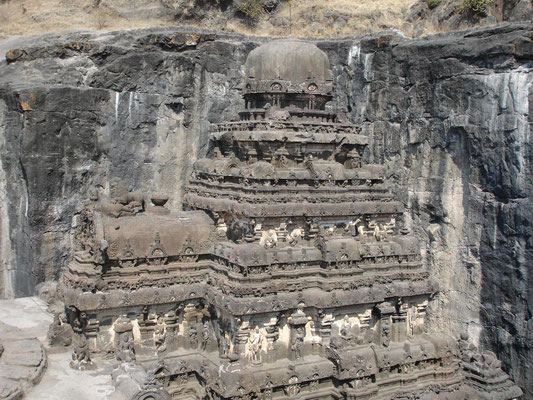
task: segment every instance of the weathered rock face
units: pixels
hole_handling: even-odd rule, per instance
[[[519,380],[531,374],[532,316],[531,312],[532,286],[532,244],[530,222],[532,218],[532,191],[530,130],[533,89],[531,32],[530,27],[509,27],[443,35],[420,41],[403,41],[381,35],[363,39],[351,47],[347,70],[339,74],[339,86],[347,86],[345,103],[351,108],[354,120],[365,122],[376,151],[389,165],[391,174],[410,189],[404,201],[410,211],[413,227],[427,242],[427,259],[442,288],[432,314],[435,325],[445,331],[458,332],[465,329],[480,342],[500,352],[500,356]],[[528,395],[533,395],[533,384],[521,381]]]
[[[4,297],[32,294],[34,285],[39,281],[57,278],[63,266],[70,247],[69,231],[73,214],[87,196],[87,190],[92,186],[111,187],[117,177],[129,187],[147,191],[159,190],[167,193],[176,207],[180,204],[183,184],[197,153],[206,153],[209,122],[221,122],[229,102],[240,103],[240,95],[235,88],[240,81],[240,66],[251,45],[235,40],[215,40],[215,35],[204,35],[143,32],[140,36],[122,33],[106,37],[88,34],[72,34],[69,38],[45,37],[38,39],[39,45],[24,43],[25,52],[9,52],[2,64],[1,92],[2,168],[2,250]]]
[[[471,338],[495,351],[528,396],[533,396],[533,384],[527,381],[533,360],[533,291],[531,222],[533,218],[532,157],[530,139],[533,69],[533,24],[437,35],[426,39],[412,40],[386,33],[361,38],[318,42],[318,47],[327,52],[334,67],[337,97],[333,108],[346,108],[352,121],[363,123],[371,144],[366,160],[387,164],[390,176],[409,191],[398,191],[408,210],[408,223],[427,246],[424,255],[441,288],[432,314],[434,328],[457,335],[467,329]],[[169,193],[172,207],[179,207],[184,184],[194,160],[208,151],[208,124],[223,121],[241,106],[241,67],[248,52],[264,39],[186,31],[182,29],[52,35],[0,43],[1,52],[13,49],[0,64],[0,182],[2,186],[0,207],[2,282],[3,297],[29,295],[37,282],[59,277],[70,249],[71,218],[93,186],[113,189],[118,178],[131,188]]]

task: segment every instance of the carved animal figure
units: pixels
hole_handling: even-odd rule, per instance
[[[245,237],[249,235],[253,235],[253,225],[251,222],[243,220],[234,220],[230,225],[227,231],[227,238],[235,242],[239,242]]]
[[[304,230],[301,228],[294,228],[287,237],[287,241],[291,246],[295,246],[300,240],[304,235]]]
[[[271,248],[276,246],[278,239],[276,231],[273,229],[271,229],[267,231],[263,231],[260,241],[260,245],[266,248]]]
[[[134,191],[136,192],[128,192],[120,196],[113,198],[115,201],[123,205],[127,205],[133,208],[138,207],[140,207],[144,209],[144,203],[145,203],[143,194],[140,192]]]
[[[100,194],[98,200],[98,206],[100,211],[105,215],[112,216],[118,218],[123,215],[129,215],[133,214],[134,206],[129,204],[124,205],[119,202],[104,195]]]

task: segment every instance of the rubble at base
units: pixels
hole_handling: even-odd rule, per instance
[[[38,383],[46,367],[46,355],[42,345],[37,339],[28,334],[23,330],[0,322],[0,337],[1,341],[0,368],[0,399],[5,400],[15,400],[23,398],[24,392],[28,390]]]

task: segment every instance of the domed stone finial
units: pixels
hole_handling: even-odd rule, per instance
[[[248,108],[259,109],[265,108],[267,104],[277,108],[287,108],[313,110],[324,110],[326,103],[332,99],[333,91],[333,76],[329,61],[328,56],[314,44],[294,39],[282,39],[266,43],[251,51],[247,58],[244,68],[245,72],[244,95]]]
[[[290,82],[294,85],[299,85],[307,82],[311,80],[316,81],[315,86],[329,82],[331,84],[333,76],[327,55],[315,45],[311,43],[293,39],[282,39],[266,43],[251,51],[247,58],[245,66],[246,78],[252,79],[258,81],[274,81],[278,80]],[[280,90],[280,85],[273,82],[271,89],[276,90]],[[311,86],[312,91],[317,89],[313,86]]]

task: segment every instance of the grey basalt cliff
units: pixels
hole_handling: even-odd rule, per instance
[[[433,328],[457,336],[467,330],[471,339],[496,353],[509,373],[524,390],[526,398],[533,396],[533,383],[527,380],[533,360],[533,296],[531,223],[533,219],[530,130],[533,89],[533,24],[514,24],[479,30],[442,34],[415,41],[387,31],[364,37],[316,41],[332,63],[337,94],[331,107],[361,125],[370,142],[363,157],[368,162],[383,163],[398,189],[397,197],[407,206],[406,223],[426,245],[421,252],[439,286],[439,294],[429,314]],[[132,189],[169,194],[171,208],[178,208],[194,161],[208,152],[209,125],[227,120],[241,107],[241,67],[250,51],[268,39],[176,28],[101,33],[73,32],[0,42],[0,52],[6,56],[0,63],[0,250],[1,286],[3,297],[31,295],[37,282],[58,278],[68,261],[72,216],[81,210],[91,187],[111,188],[120,181]]]

